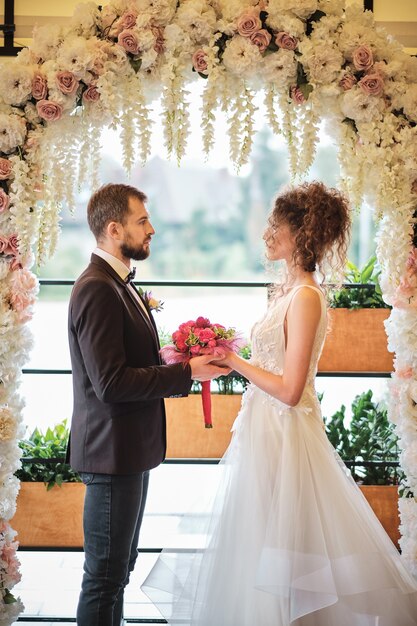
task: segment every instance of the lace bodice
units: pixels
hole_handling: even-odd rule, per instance
[[[251,335],[252,351],[251,363],[269,371],[279,374],[283,372],[285,349],[284,323],[287,311],[291,301],[297,291],[307,285],[301,285],[291,289],[288,293],[280,297],[272,298],[265,314],[253,327]],[[311,360],[305,388],[314,387],[314,381],[317,371],[317,366],[324,342],[327,324],[326,304],[323,293],[317,288],[310,285],[306,286],[317,291],[320,295],[322,307],[322,312],[313,347]]]

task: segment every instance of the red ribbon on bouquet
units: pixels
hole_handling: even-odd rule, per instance
[[[163,346],[160,352],[165,364],[186,363],[192,358],[206,354],[214,354],[217,349],[236,352],[245,343],[243,337],[237,334],[234,328],[226,329],[223,325],[211,323],[209,319],[200,316],[195,320],[190,320],[181,324],[177,330],[171,335],[173,343]],[[202,403],[205,428],[212,428],[210,381],[203,381],[202,386]]]

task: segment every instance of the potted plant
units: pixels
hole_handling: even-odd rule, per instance
[[[319,364],[319,372],[391,372],[393,368],[393,355],[387,350],[387,339],[384,324],[390,313],[390,307],[383,301],[379,281],[380,271],[376,264],[376,257],[372,256],[361,270],[348,261],[346,275],[346,283],[341,289],[335,290],[331,297],[329,316],[330,320],[329,329]]]
[[[399,467],[399,456],[398,439],[395,433],[395,427],[388,419],[386,408],[374,402],[372,390],[357,395],[352,404],[352,416],[349,427],[345,427],[345,406],[343,405],[329,420],[325,420],[327,436],[332,444],[343,460],[350,467],[353,477],[394,543],[398,546],[399,536],[398,487],[403,478],[403,474]]]
[[[81,513],[85,489],[78,475],[64,462],[69,433],[65,420],[52,428],[48,428],[45,433],[36,428],[29,438],[18,442],[22,452],[23,467],[15,473],[21,481],[16,512],[11,524],[18,533],[18,539],[21,545],[33,547],[49,546],[76,547],[83,545],[82,517]]]

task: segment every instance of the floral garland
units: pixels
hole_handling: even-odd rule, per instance
[[[372,14],[357,6],[346,9],[342,0],[113,0],[102,7],[91,1],[78,6],[69,26],[48,25],[35,30],[32,45],[0,69],[0,334],[0,518],[6,521],[12,518],[18,486],[12,475],[19,464],[17,441],[21,433],[21,400],[18,394],[20,372],[31,344],[25,325],[37,292],[36,280],[29,270],[34,257],[39,264],[53,253],[59,233],[59,212],[63,201],[73,207],[76,186],[87,179],[96,181],[99,153],[98,130],[103,124],[120,128],[125,167],[129,170],[138,154],[145,162],[150,152],[152,102],[160,97],[163,109],[161,118],[167,151],[179,160],[185,154],[189,129],[187,84],[193,79],[205,81],[201,112],[202,143],[207,154],[214,144],[215,110],[227,112],[229,121],[230,156],[238,168],[248,161],[254,132],[255,92],[263,89],[269,126],[288,140],[291,173],[301,175],[311,164],[317,143],[318,121],[324,119],[338,144],[343,185],[356,205],[367,198],[381,219],[378,247],[384,296],[394,307],[387,328],[391,348],[396,351],[396,371],[392,383],[400,402],[391,408],[392,419],[396,422],[403,450],[402,459],[411,491],[417,494],[417,349],[415,345],[415,252],[412,241],[417,195],[417,60],[404,53],[401,46],[375,25]],[[401,500],[402,552],[417,576],[417,500],[412,496]],[[10,598],[12,559],[0,559],[2,615],[14,614]]]

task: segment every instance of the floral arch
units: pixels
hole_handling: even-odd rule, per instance
[[[186,150],[188,127],[187,84],[191,79],[206,81],[201,104],[201,127],[204,149],[208,153],[214,143],[215,110],[226,111],[229,121],[230,158],[238,168],[246,162],[251,149],[256,91],[263,90],[269,126],[288,140],[291,173],[300,175],[308,169],[314,156],[319,120],[326,119],[330,133],[338,144],[343,186],[356,206],[365,197],[372,205],[379,220],[378,249],[384,299],[394,307],[387,325],[390,347],[397,354],[391,387],[390,419],[396,424],[403,451],[401,460],[408,486],[400,502],[403,559],[417,576],[417,500],[412,494],[417,494],[417,350],[416,329],[417,279],[417,238],[415,229],[417,202],[417,60],[406,54],[395,40],[374,25],[373,14],[358,7],[345,7],[342,0],[113,0],[102,7],[91,1],[77,7],[69,27],[49,26],[36,29],[32,45],[0,69],[0,612],[0,624],[11,624],[23,607],[9,592],[19,577],[10,519],[14,515],[19,484],[13,473],[20,467],[18,441],[24,432],[21,416],[23,401],[18,392],[20,376],[32,340],[26,326],[37,294],[37,280],[29,270],[35,258],[39,264],[54,252],[59,230],[59,211],[63,200],[72,206],[75,187],[89,176],[95,182],[99,155],[99,128],[104,125],[120,125],[125,167],[130,169],[138,152],[145,162],[150,150],[152,101],[160,97],[162,105],[161,121],[168,153],[180,160]]]

